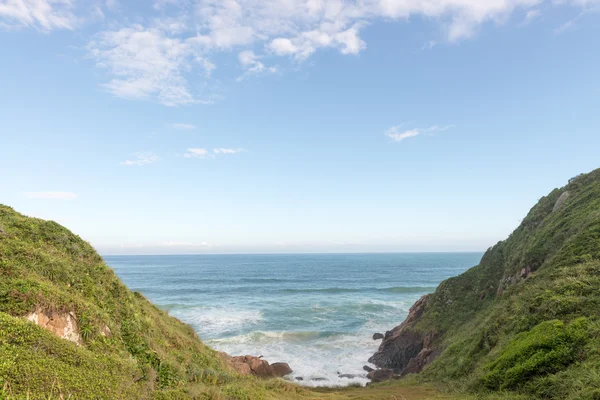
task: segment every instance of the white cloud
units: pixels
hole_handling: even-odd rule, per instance
[[[422,133],[420,129],[415,129],[400,131],[400,126],[394,126],[386,131],[385,135],[392,139],[392,140],[396,142],[400,142],[408,138],[417,136]]]
[[[73,12],[74,4],[74,0],[0,0],[0,23],[9,27],[31,27],[46,31],[50,31],[56,29],[74,29],[78,24],[78,19]]]
[[[149,152],[137,152],[133,154],[136,157],[132,160],[126,160],[120,163],[121,165],[126,166],[142,166],[154,163],[158,161],[159,157],[153,153]]]
[[[213,158],[218,155],[230,155],[240,153],[246,151],[245,149],[241,148],[214,148],[211,150],[204,148],[188,148],[186,152],[183,155],[183,157],[188,158]]]
[[[279,55],[292,55],[298,53],[298,48],[294,45],[290,39],[284,38],[277,38],[272,40],[269,46],[272,51]]]
[[[432,134],[434,133],[446,131],[454,127],[452,126],[454,125],[448,125],[442,126],[434,125],[430,127],[424,130],[426,131],[424,132]]]
[[[452,125],[441,126],[435,125],[425,129],[420,129],[418,128],[406,130],[401,130],[401,126],[397,125],[392,127],[385,132],[385,135],[389,137],[393,141],[397,142],[401,142],[406,139],[424,134],[433,135],[438,132],[442,132],[452,128]]]
[[[262,62],[260,60],[261,57],[256,55],[253,51],[249,50],[239,52],[238,58],[239,62],[245,70],[245,72],[242,76],[238,77],[238,81],[243,80],[246,76],[251,75],[255,75],[263,73],[273,73],[277,72],[277,67],[268,67]]]
[[[101,87],[121,98],[154,100],[169,106],[213,102],[199,91],[216,67],[213,61],[218,53],[236,54],[244,73],[241,78],[250,74],[275,72],[275,67],[267,66],[266,57],[287,57],[297,61],[303,61],[321,49],[331,49],[345,55],[357,55],[368,46],[360,35],[366,26],[383,21],[395,21],[407,23],[417,18],[440,24],[442,35],[424,45],[424,50],[445,41],[454,42],[473,37],[484,24],[503,24],[515,13],[527,21],[539,17],[544,5],[578,7],[584,11],[600,7],[600,0],[287,0],[154,0],[148,10],[150,14],[143,17],[123,18],[124,21],[138,21],[127,26],[116,23],[107,30],[97,34],[87,46],[88,53],[95,61],[97,66],[106,70],[109,79]],[[82,0],[0,0],[0,25],[34,27],[41,30],[73,29],[86,19],[80,10],[93,8],[97,16],[103,10],[123,9],[113,0],[86,2]],[[189,81],[191,76],[204,76],[205,82],[192,86]],[[568,28],[573,22],[568,22],[560,31]]]
[[[74,200],[79,196],[75,193],[71,192],[28,192],[24,194],[27,198],[36,199],[41,199],[62,200]]]
[[[185,152],[183,156],[186,158],[205,158],[209,155],[209,151],[207,149],[203,148],[188,148],[186,154]]]
[[[192,64],[197,65],[209,72],[212,65],[192,51],[192,45],[178,38],[168,37],[165,32],[157,28],[145,28],[139,24],[116,31],[108,31],[100,33],[87,47],[89,53],[96,61],[97,66],[108,70],[113,78],[102,87],[119,97],[134,99],[150,99],[155,98],[164,105],[171,106],[202,102],[196,99],[188,90],[188,83],[184,74],[192,68]]]
[[[525,15],[525,18],[524,23],[527,24],[541,16],[541,10],[537,9],[531,9],[533,10],[528,10]]]
[[[187,123],[174,123],[170,125],[173,129],[186,130],[193,130],[197,128],[195,125]]]
[[[241,148],[217,148],[213,149],[213,151],[214,154],[235,154],[246,151],[244,150],[246,149]]]

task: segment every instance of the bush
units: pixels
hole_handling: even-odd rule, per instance
[[[496,360],[487,365],[488,372],[482,379],[482,383],[489,389],[515,389],[532,377],[557,372],[576,360],[588,336],[587,319],[582,317],[565,326],[563,322],[556,320],[542,322],[529,331],[517,335],[503,350]]]

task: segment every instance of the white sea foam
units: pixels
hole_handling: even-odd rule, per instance
[[[256,324],[263,320],[262,313],[258,310],[248,310],[227,308],[207,307],[195,307],[189,308],[172,309],[171,314],[175,317],[192,325],[197,331],[201,337],[206,335],[208,337],[230,333],[245,327]]]
[[[287,362],[294,371],[287,379],[305,386],[346,386],[350,384],[359,384],[363,385],[368,382],[366,373],[361,367],[367,364],[366,360],[377,350],[378,342],[371,340],[372,331],[368,329],[355,334],[324,334],[317,332],[252,332],[247,334],[226,338],[212,340],[207,343],[215,349],[234,355],[261,355],[270,362]],[[351,379],[340,375],[354,375]],[[296,380],[300,376],[302,380]]]

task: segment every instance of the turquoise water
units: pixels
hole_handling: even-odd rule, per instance
[[[233,355],[262,355],[271,362],[287,361],[295,372],[288,379],[302,378],[305,385],[343,385],[367,382],[363,367],[380,343],[372,340],[372,333],[389,330],[404,320],[411,305],[423,295],[433,291],[442,280],[456,275],[477,264],[482,253],[415,253],[410,254],[278,255],[109,256],[103,257],[130,289],[141,292],[159,307],[192,326],[209,346]],[[354,374],[355,379],[339,378],[338,374]]]

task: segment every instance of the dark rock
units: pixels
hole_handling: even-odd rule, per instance
[[[363,365],[363,370],[367,372],[375,371],[374,370],[374,369],[370,367],[365,365],[364,367]]]
[[[422,349],[425,336],[423,333],[411,329],[414,324],[419,320],[427,306],[429,295],[425,295],[411,307],[408,317],[403,323],[387,333],[378,350],[368,361],[373,364],[381,368],[387,368],[396,369],[400,371],[406,367],[411,359],[417,356]]]
[[[432,347],[432,344],[435,338],[435,331],[430,331],[425,337],[423,341],[423,346],[424,348],[428,348]]]
[[[359,375],[351,374],[339,374],[338,377],[340,378],[353,379],[357,377]]]
[[[380,369],[369,372],[367,376],[373,383],[381,382],[395,378],[394,377],[394,371],[391,369]]]
[[[431,354],[432,350],[428,348],[425,348],[420,351],[418,355],[410,360],[408,364],[401,373],[401,377],[409,374],[416,374],[421,372],[423,368],[426,364],[427,357]]]
[[[377,340],[384,339],[384,335],[380,333],[376,333],[374,334],[373,335],[373,340]]]
[[[305,379],[302,377],[295,377],[295,380],[298,381],[302,381]]]
[[[326,381],[329,379],[321,377],[317,377],[315,378],[311,378],[311,381]]]
[[[293,372],[293,371],[287,363],[283,363],[280,362],[271,364],[275,377],[282,377],[288,375]]]

